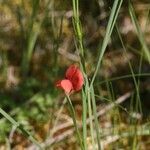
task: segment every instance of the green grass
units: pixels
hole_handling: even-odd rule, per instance
[[[12,143],[9,136],[13,127],[15,128],[15,135],[25,138],[23,142],[30,141],[31,145],[25,144],[27,148],[34,145],[40,149],[57,149],[61,147],[73,149],[77,149],[88,150],[89,147],[94,150],[101,150],[105,149],[105,145],[110,149],[130,149],[134,150],[142,148],[141,143],[146,145],[146,142],[142,140],[143,136],[149,137],[150,133],[148,116],[144,117],[145,114],[150,112],[144,113],[145,109],[143,100],[147,100],[149,89],[147,81],[150,75],[149,70],[150,54],[149,49],[149,45],[146,41],[150,10],[148,8],[147,13],[144,31],[141,27],[136,12],[136,5],[129,1],[127,8],[124,7],[123,0],[116,0],[111,4],[105,4],[106,8],[99,8],[103,10],[107,8],[107,16],[103,21],[105,26],[101,24],[95,14],[100,6],[97,2],[89,1],[88,6],[96,9],[91,12],[87,12],[88,7],[82,5],[83,1],[77,0],[59,2],[44,0],[42,3],[38,0],[32,0],[30,3],[23,0],[18,4],[13,5],[13,1],[3,1],[3,5],[7,7],[17,14],[12,17],[16,17],[17,24],[8,35],[7,28],[0,31],[0,37],[5,35],[7,40],[0,38],[4,43],[7,41],[8,48],[0,43],[0,67],[1,72],[0,79],[0,85],[1,89],[0,94],[1,105],[0,112],[2,116],[0,119],[0,145],[3,144],[8,149],[15,148],[15,141]],[[64,71],[66,67],[74,63],[78,64],[84,76],[84,85],[81,91],[68,96],[56,89],[54,83],[58,79],[64,76]],[[135,33],[132,41],[128,43],[128,34],[126,35],[121,32],[122,25],[119,21],[124,19],[124,16],[129,18],[134,29],[132,32]],[[105,58],[114,53],[116,49],[121,53],[124,59],[128,60],[127,63],[122,65],[122,68],[115,66],[115,62],[119,55],[113,55],[112,64],[105,64]],[[68,55],[64,59],[59,53],[59,48],[64,50],[67,54],[71,53],[79,58],[79,62],[73,62]],[[130,93],[125,102],[117,103],[118,98],[129,92]],[[16,71],[19,79],[19,84],[12,83],[12,86],[10,80],[16,77]],[[59,131],[55,131],[59,125],[63,125],[63,123],[67,123],[72,119],[68,126],[62,127]],[[8,74],[9,66],[13,66],[16,70]],[[107,77],[103,68],[108,65],[107,69],[110,73]],[[128,53],[132,53],[133,58],[127,59]],[[18,39],[21,39],[20,46],[15,43]],[[13,46],[7,38],[15,41]],[[66,40],[70,41],[68,50]],[[20,55],[14,59],[13,55],[17,56],[18,50]],[[123,67],[126,71],[118,73]],[[98,115],[102,109],[104,113],[102,115]],[[123,14],[125,10],[128,10],[127,14]],[[88,23],[92,21],[92,28]],[[92,43],[90,40],[89,34],[92,38]],[[135,48],[137,43],[139,49]],[[14,29],[17,32],[11,33]],[[120,67],[123,61],[120,60]],[[76,138],[73,139],[75,132]],[[94,26],[94,22],[98,23]],[[111,68],[113,70],[111,75]],[[116,73],[114,76],[113,71]],[[68,131],[72,132],[66,133]]]
[[[24,128],[21,124],[17,122],[7,113],[2,109],[0,107],[0,113],[9,121],[10,121],[13,126],[15,126],[15,128],[18,128],[27,138],[28,139],[35,144],[38,148],[42,149],[39,142],[31,135],[31,133],[24,129]]]
[[[96,115],[97,111],[96,108],[96,104],[94,96],[94,89],[90,87],[93,87],[94,81],[100,67],[101,62],[105,51],[109,40],[119,12],[122,2],[121,0],[120,2],[117,0],[115,1],[110,14],[111,14],[109,19],[107,27],[106,32],[104,39],[102,43],[101,49],[99,51],[99,55],[97,65],[94,74],[90,83],[89,82],[87,76],[86,78],[86,73],[85,69],[84,70],[83,69],[86,80],[85,81],[85,93],[88,93],[85,95],[81,97],[85,98],[81,100],[84,101],[88,100],[87,101],[88,105],[87,107],[85,102],[81,103],[85,105],[86,106],[83,106],[83,112],[85,113],[88,111],[84,110],[88,108],[89,113],[89,118],[93,117],[92,116],[92,114],[94,114],[95,120],[95,125],[91,119],[90,122],[90,131],[92,139],[92,145],[93,149],[96,149],[96,145],[98,145],[98,149],[101,149],[99,134],[99,128],[98,121]],[[82,29],[79,17],[79,4],[78,0],[77,1],[73,0],[73,7],[74,17],[73,23],[77,41],[78,43],[78,45],[81,62],[80,64],[82,69],[83,68],[85,68],[85,59],[84,54],[83,42],[83,38]],[[83,121],[83,127],[86,128],[86,124],[85,120],[86,120],[84,117]],[[94,134],[96,133],[97,137],[97,144],[95,143],[95,139]],[[86,149],[86,141],[84,141],[84,146]],[[96,128],[96,132],[94,130],[94,125]],[[86,117],[86,114],[83,114],[83,116]],[[86,135],[86,133],[83,133],[83,135]],[[85,132],[86,132],[86,130],[82,130]],[[82,94],[84,94],[83,91]],[[82,139],[85,140],[85,139],[86,138]],[[92,98],[92,103],[91,101]]]

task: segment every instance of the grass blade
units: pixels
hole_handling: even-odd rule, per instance
[[[129,4],[129,11],[131,18],[132,21],[136,31],[137,35],[137,37],[138,37],[140,42],[142,46],[142,48],[144,55],[145,59],[150,63],[150,51],[147,45],[146,44],[145,39],[144,41],[144,36],[141,30],[136,17],[133,6],[132,5],[130,1]]]
[[[21,124],[17,122],[7,113],[1,108],[0,109],[0,113],[9,121],[17,128],[20,129],[23,134],[28,137],[29,140],[41,149],[42,149],[40,145],[36,139],[27,131],[25,130]]]
[[[114,27],[114,25],[116,21],[121,5],[123,1],[124,0],[120,0],[120,3],[119,0],[115,0],[114,5],[113,3],[113,8],[112,8],[110,17],[108,23],[106,30],[106,33],[103,41],[102,46],[99,51],[99,55],[97,65],[93,76],[92,79],[90,86],[90,89],[95,79],[99,69],[102,59],[108,43],[113,29]],[[117,7],[118,6],[120,7]]]

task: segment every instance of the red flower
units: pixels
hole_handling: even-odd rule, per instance
[[[77,66],[73,65],[71,65],[67,70],[66,72],[65,79],[61,80],[57,82],[56,87],[58,87],[62,89],[67,93],[70,93],[72,91],[77,91],[81,90],[82,86],[83,86],[84,80],[82,73]]]

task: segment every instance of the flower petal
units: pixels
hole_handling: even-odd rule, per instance
[[[75,91],[79,91],[82,87],[84,83],[84,79],[81,71],[80,72],[79,68],[73,76],[71,80],[73,87],[73,88]]]
[[[56,87],[58,87],[64,90],[67,94],[70,93],[73,88],[72,83],[71,84],[70,80],[65,79],[60,81],[59,80],[56,84]]]
[[[73,65],[72,65],[67,69],[66,74],[66,78],[70,80],[73,86],[73,90],[78,91],[82,88],[84,81],[83,74],[82,73],[77,66]]]
[[[74,75],[78,68],[76,67],[78,66],[72,65],[67,69],[66,74],[66,78],[70,80],[71,80],[71,79]]]

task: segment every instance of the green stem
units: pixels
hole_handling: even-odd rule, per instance
[[[83,142],[85,150],[87,149],[87,139],[86,141],[87,137],[87,126],[86,122],[87,116],[87,99],[83,90],[82,91],[82,104],[83,112],[82,116],[83,128]]]
[[[120,76],[109,79],[101,81],[98,83],[96,83],[96,85],[100,85],[105,83],[108,82],[112,82],[118,80],[129,78],[132,78],[134,76],[131,74],[127,74],[129,75]],[[139,74],[134,74],[135,77],[149,77],[150,75],[150,73],[143,73]]]
[[[77,136],[77,139],[80,145],[82,150],[84,150],[83,144],[81,138],[79,130],[77,124],[75,115],[75,111],[69,96],[67,93],[66,95],[69,106],[69,109],[72,116],[72,118],[74,125]]]
[[[124,0],[115,0],[115,2],[114,2],[110,17],[108,23],[106,30],[106,32],[102,45],[101,49],[99,51],[99,55],[97,64],[94,74],[92,78],[92,80],[90,84],[90,89],[91,87],[92,86],[94,82],[99,69],[101,64],[102,59],[108,43],[112,32],[114,27],[114,25],[116,21],[117,17],[119,13],[120,8],[123,1]]]
[[[101,150],[100,137],[99,124],[98,120],[97,113],[96,103],[94,90],[93,85],[91,91],[91,95],[93,110],[94,117],[96,132],[98,146],[98,150]]]
[[[90,118],[92,118],[92,114],[91,101],[91,95],[88,81],[87,83],[87,87],[88,86],[87,90],[87,94],[88,106],[88,110],[90,121],[90,132],[92,140],[92,144],[93,150],[96,150],[95,141],[94,135],[94,131],[93,120]]]
[[[0,109],[0,113],[8,120],[15,126],[21,130],[24,135],[28,137],[29,140],[37,146],[40,148],[38,149],[42,149],[40,145],[36,139],[27,131],[25,130],[21,124],[17,122],[7,113],[1,108]]]

